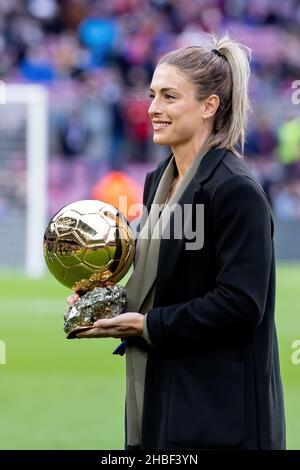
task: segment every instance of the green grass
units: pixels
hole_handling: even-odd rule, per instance
[[[7,365],[0,365],[0,449],[123,449],[124,438],[125,357],[111,355],[112,351],[119,343],[117,339],[66,340],[63,331],[63,316],[69,291],[49,277],[38,281],[29,280],[20,275],[11,274],[0,277],[1,312],[0,339],[6,343]],[[280,265],[278,269],[277,290],[277,326],[279,338],[282,374],[284,385],[287,423],[287,441],[289,449],[300,449],[300,365],[293,365],[291,361],[291,344],[296,339],[300,339],[300,318],[298,305],[300,272],[300,265]]]
[[[86,340],[66,340],[63,330],[63,313],[66,307],[66,297],[70,292],[58,284],[54,279],[48,278],[41,281],[31,281],[20,277],[0,277],[1,293],[1,322],[0,339],[4,340],[6,345],[7,365],[0,365],[0,414],[1,418],[0,441],[0,449],[123,449],[123,421],[125,382],[124,357],[112,355],[112,351],[119,343],[118,339]]]
[[[277,300],[276,307],[277,329],[280,351],[281,369],[284,389],[287,429],[287,449],[300,450],[300,399],[300,364],[296,365],[292,363],[291,357],[293,352],[292,346],[293,340],[300,340],[300,319],[299,304],[300,282],[300,264],[288,264],[286,265],[279,265],[277,271]]]

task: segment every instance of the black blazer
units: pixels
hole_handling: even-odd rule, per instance
[[[144,340],[131,338],[132,343],[148,349],[148,362],[146,371],[141,443],[141,448],[152,449],[211,449],[227,448],[250,449],[285,449],[285,424],[283,398],[274,315],[275,275],[272,216],[266,196],[243,162],[232,153],[223,149],[213,149],[205,155],[194,177],[179,202],[182,207],[186,204],[204,204],[204,244],[197,250],[186,250],[186,238],[161,239],[154,306],[147,314],[147,328],[154,347],[149,347]],[[144,191],[144,203],[149,209],[160,179],[169,161],[169,156],[155,171],[147,175]],[[189,222],[194,225],[193,216],[197,213],[193,210]],[[171,234],[174,221],[172,216],[170,220]]]

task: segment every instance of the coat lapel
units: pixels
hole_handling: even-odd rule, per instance
[[[182,210],[186,193],[191,194],[194,190],[196,178],[200,166],[199,161],[205,158],[200,154],[191,165],[177,190],[169,201],[170,205],[170,209],[166,208],[162,213],[160,218],[157,222],[152,233],[153,234],[146,248],[148,252],[143,266],[139,265],[139,268],[135,272],[134,286],[138,282],[138,278],[141,276],[143,280],[141,288],[138,293],[139,300],[137,304],[137,311],[139,311],[144,301],[151,289],[157,277],[158,262],[160,254],[160,249],[161,241],[161,237],[165,233],[169,234],[171,222],[174,216],[172,209],[172,205],[180,204]],[[155,196],[152,204],[154,205],[157,201],[162,202],[165,198],[166,194],[163,194],[163,199],[161,199],[162,193],[160,183],[157,188]],[[205,177],[209,176],[209,172],[206,168]],[[141,274],[140,269],[144,270],[145,274]],[[143,259],[139,256],[140,261]],[[163,177],[165,180],[165,173]],[[168,238],[168,237],[167,235],[165,242]],[[147,224],[146,222],[145,229]]]
[[[177,259],[182,250],[182,244],[186,240],[171,240],[171,244],[168,239],[162,239],[161,242],[158,260],[157,275],[157,281],[155,297],[155,304],[160,295],[160,289],[168,289],[172,280],[172,275],[176,275],[176,271],[178,264]],[[211,149],[202,159],[198,168],[187,189],[179,200],[178,202],[183,210],[185,204],[190,204],[197,200],[197,196],[201,191],[204,183],[211,178],[214,171],[222,161],[226,153],[226,149]],[[171,215],[169,224],[173,224],[173,218]]]
[[[154,214],[155,210],[154,205],[162,202],[166,195],[160,184],[164,173],[172,157],[172,153],[155,171],[148,175],[145,191],[147,198],[145,202],[146,210],[141,220],[141,230],[140,237],[137,244],[137,262],[133,273],[126,286],[128,298],[127,311],[139,311],[157,277],[160,285],[167,286],[173,267],[175,270],[176,262],[176,251],[170,252],[170,246],[168,239],[164,239],[151,238],[152,231],[158,230],[159,223],[162,223],[160,234],[169,229],[169,227],[173,220],[173,213],[171,212],[170,217],[163,218],[157,224],[157,214]],[[193,164],[191,170],[195,172],[191,174],[190,173],[185,183],[175,196],[172,203],[180,204],[183,211],[184,204],[190,203],[194,200],[204,181],[209,179],[214,170],[221,161],[226,151],[222,149],[216,149],[205,154],[199,165]],[[154,226],[150,229],[149,217],[147,221],[147,213],[151,214],[151,210],[153,213]],[[177,247],[180,240],[176,240]]]

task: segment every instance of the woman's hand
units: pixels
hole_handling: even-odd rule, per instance
[[[93,328],[77,333],[77,338],[104,338],[106,337],[123,338],[130,336],[141,336],[143,332],[143,327],[144,315],[136,312],[127,312],[117,316],[113,318],[103,319],[98,320],[93,324]]]
[[[98,338],[105,337],[124,338],[130,336],[141,336],[143,332],[143,327],[144,315],[136,312],[127,312],[112,318],[98,320],[94,323],[92,328],[77,333],[76,338]],[[68,305],[72,307],[80,297],[76,292],[67,298]]]

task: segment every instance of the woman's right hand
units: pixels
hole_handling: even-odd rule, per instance
[[[80,296],[78,295],[80,294],[74,293],[67,297],[67,302],[70,307],[72,307],[78,300]]]

